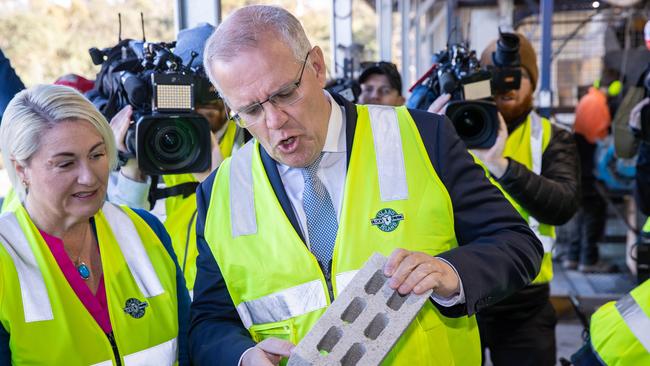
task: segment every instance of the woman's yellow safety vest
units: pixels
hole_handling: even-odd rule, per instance
[[[12,187],[7,193],[3,200],[2,205],[0,209],[0,213],[6,212],[15,209],[17,205],[21,205],[17,195],[16,194],[14,189]]]
[[[9,344],[13,365],[117,365],[117,356],[121,365],[173,365],[177,363],[178,309],[175,264],[153,230],[135,212],[106,202],[94,219],[102,265],[109,312],[115,347],[115,351],[109,339],[72,289],[47,245],[22,205],[0,216],[0,322],[10,336]]]
[[[524,122],[509,135],[504,148],[503,156],[518,162],[536,174],[541,174],[542,156],[549,144],[552,133],[552,124],[548,119],[542,118],[536,113],[532,111]],[[528,223],[531,228],[543,245],[544,253],[540,271],[532,283],[537,284],[549,283],[553,278],[552,259],[552,249],[555,242],[555,228],[551,225],[540,223],[533,217],[514,199],[503,188],[485,168],[489,180],[498,187],[513,206]],[[476,159],[479,164],[483,165],[480,160]]]
[[[591,344],[593,349],[597,355],[606,365],[613,366],[644,365],[650,365],[650,279],[646,281],[616,302],[610,302],[604,305],[592,315],[590,326]]]
[[[305,336],[324,312],[331,301],[326,281],[317,261],[287,218],[267,177],[260,155],[258,142],[251,141],[223,163],[217,173],[206,218],[205,238],[219,266],[231,297],[243,324],[257,342],[269,337],[278,337],[297,343]],[[452,205],[448,192],[433,168],[412,117],[405,107],[357,106],[358,118],[345,184],[338,232],[333,253],[331,282],[334,295],[340,293],[374,251],[387,256],[396,248],[423,252],[433,256],[457,246]],[[432,302],[428,301],[384,361],[387,365],[480,365],[481,352],[477,326],[474,317],[449,318],[442,316]]]
[[[197,207],[195,193],[187,197],[177,196],[169,197],[165,199],[166,217],[164,224],[170,236],[174,250],[181,268],[183,272],[187,287],[192,297],[193,289],[196,277],[196,260],[198,256],[198,249],[196,245],[196,217]],[[230,156],[233,149],[236,131],[236,126],[234,122],[229,121],[224,134],[219,144],[220,150],[223,157],[226,158]],[[197,182],[196,178],[191,174],[177,174],[175,175],[163,175],[163,179],[167,187],[171,187],[188,182]]]

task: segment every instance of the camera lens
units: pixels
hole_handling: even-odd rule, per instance
[[[494,145],[498,130],[499,124],[497,114],[496,105],[483,101],[457,101],[449,103],[446,113],[460,138],[465,142],[467,148],[488,148]]]
[[[162,134],[162,136],[159,142],[160,144],[160,149],[166,153],[172,154],[178,151],[182,146],[179,142],[183,139],[176,130],[169,130]]]
[[[150,160],[163,170],[172,170],[189,165],[195,161],[200,152],[198,131],[191,122],[183,119],[174,119],[172,120],[162,120],[149,130],[145,139],[146,142],[145,153]]]
[[[461,111],[456,115],[454,120],[457,132],[461,138],[465,138],[475,136],[479,134],[483,129],[485,124],[484,119],[483,113],[479,110],[469,108]]]

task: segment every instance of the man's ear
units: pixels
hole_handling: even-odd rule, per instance
[[[316,76],[318,80],[320,85],[324,88],[326,83],[326,68],[325,64],[324,57],[322,50],[319,46],[314,46],[311,51],[311,55],[309,58],[310,64],[316,73]]]

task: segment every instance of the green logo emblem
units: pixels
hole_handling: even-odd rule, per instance
[[[149,304],[141,301],[135,298],[131,298],[126,301],[125,305],[124,312],[128,314],[134,318],[138,319],[143,317],[145,313],[145,309]]]
[[[391,232],[395,230],[398,226],[400,221],[404,220],[404,214],[399,214],[394,210],[389,208],[385,208],[377,212],[375,218],[370,219],[371,224],[378,227],[381,230],[385,232]]]

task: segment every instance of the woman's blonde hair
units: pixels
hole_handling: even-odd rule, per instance
[[[114,169],[117,164],[117,153],[115,139],[109,124],[103,115],[84,96],[74,89],[66,86],[58,85],[37,85],[20,92],[10,101],[3,115],[0,127],[0,147],[5,167],[14,189],[19,199],[23,202],[27,191],[17,174],[12,161],[16,161],[20,165],[26,166],[32,156],[39,148],[41,144],[41,138],[47,130],[57,123],[75,121],[86,121],[93,125],[104,141],[110,169]]]

